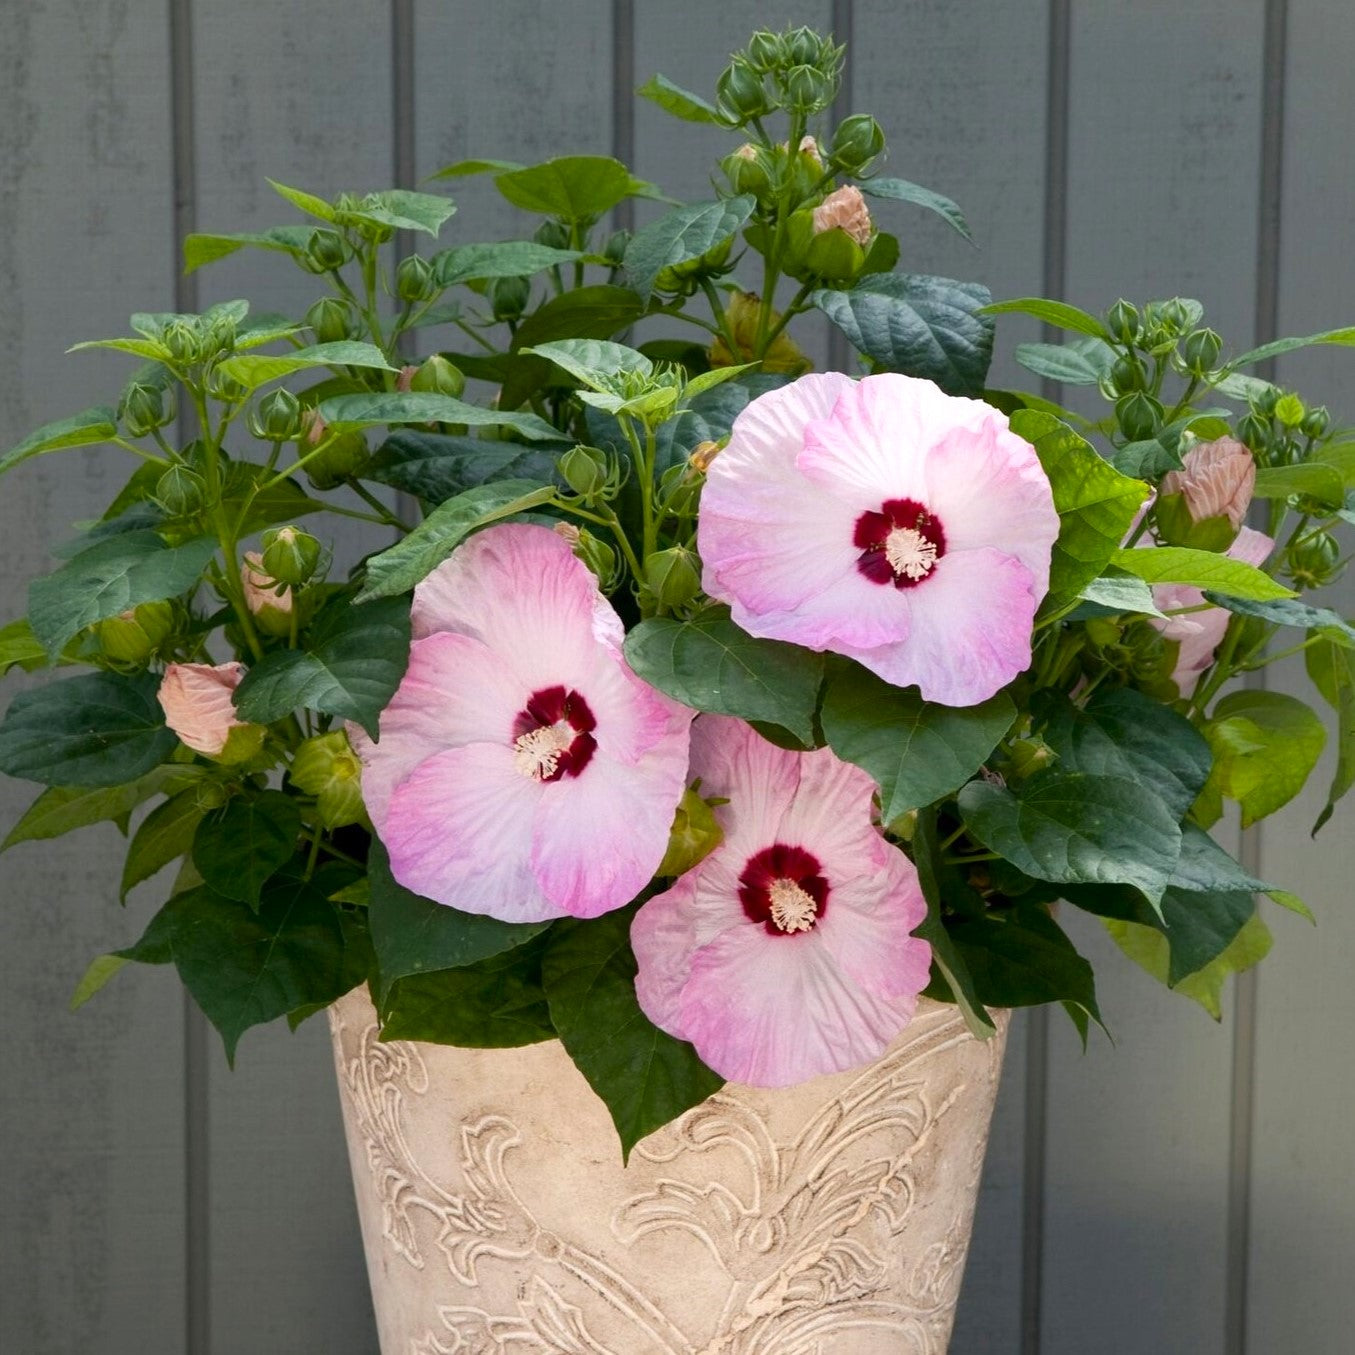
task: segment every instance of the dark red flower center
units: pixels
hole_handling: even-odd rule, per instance
[[[936,563],[945,553],[945,536],[939,519],[923,505],[911,499],[896,499],[883,502],[880,511],[863,513],[857,520],[854,531],[854,543],[861,552],[856,567],[865,577],[878,584],[892,584],[897,588],[915,587],[929,576]]]
[[[554,782],[566,776],[578,776],[588,764],[597,746],[592,732],[596,727],[596,721],[587,703],[579,693],[559,685],[534,692],[514,721],[512,732],[516,767],[522,774],[542,782]]]
[[[762,923],[771,936],[791,935],[811,931],[826,910],[830,888],[816,857],[801,847],[777,843],[749,857],[739,878],[739,897],[746,914],[752,921]]]

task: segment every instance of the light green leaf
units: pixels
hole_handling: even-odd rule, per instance
[[[487,173],[496,173],[525,168],[520,162],[498,159],[479,158],[460,161],[439,170],[429,177],[433,179],[467,177]]]
[[[329,223],[337,222],[337,214],[334,208],[323,199],[299,189],[292,188],[270,179],[266,180],[277,193],[304,213]]]
[[[587,224],[596,220],[622,200],[649,186],[634,178],[626,167],[615,159],[599,156],[570,156],[552,160],[526,168],[510,170],[497,176],[494,183],[506,200],[527,211],[558,218],[570,224]]]
[[[1337,712],[1337,764],[1326,803],[1311,831],[1315,835],[1329,820],[1336,805],[1355,783],[1355,654],[1328,638],[1319,640],[1305,651],[1305,661],[1308,672],[1324,698]]]
[[[430,260],[436,280],[441,287],[448,287],[471,280],[529,276],[546,269],[571,263],[586,257],[578,251],[557,249],[530,241],[505,241],[507,242],[462,245],[439,253]]]
[[[0,457],[0,475],[30,457],[61,449],[105,443],[117,435],[117,428],[113,411],[106,407],[93,407],[73,416],[44,425]]]
[[[170,863],[187,855],[191,850],[195,833],[205,813],[197,787],[191,787],[172,796],[153,809],[140,824],[129,845],[120,883],[120,897],[124,900],[133,887],[152,877]]]
[[[509,427],[525,440],[559,440],[561,433],[544,420],[532,413],[487,409],[446,395],[414,392],[387,392],[340,395],[322,401],[318,408],[327,425],[356,429],[382,425],[446,423],[478,427]]]
[[[864,180],[859,183],[860,190],[867,195],[881,199],[907,202],[922,207],[939,215],[966,240],[973,244],[971,231],[959,206],[951,199],[937,192],[900,178],[885,177]],[[1003,303],[1010,307],[1015,303]]]
[[[197,768],[163,766],[127,783],[103,787],[50,787],[41,793],[0,844],[0,853],[23,841],[52,839],[93,823],[123,820],[132,810],[175,780],[192,780],[197,774]]]
[[[1103,575],[1085,585],[1079,596],[1085,601],[1093,603],[1113,614],[1138,614],[1160,617],[1164,614],[1156,607],[1150,587],[1142,580],[1130,575],[1116,573]]]
[[[954,708],[923,700],[915,687],[899,688],[887,683],[859,665],[835,656],[828,658],[821,717],[824,736],[838,757],[863,767],[880,785],[881,819],[886,823],[950,794],[974,775],[1012,724],[1017,711],[1005,691],[974,707]]]
[[[194,233],[186,237],[184,244],[184,272],[190,273],[207,264],[228,256],[247,246],[296,255],[306,248],[313,230],[311,226],[286,226],[273,228],[260,232],[221,234]]]
[[[636,91],[639,95],[649,99],[671,114],[685,121],[704,124],[721,124],[721,119],[715,107],[704,99],[680,87],[661,74],[656,74]]]
[[[97,957],[91,962],[71,996],[68,1009],[73,1012],[79,1009],[103,988],[129,962],[126,957],[114,954],[105,954]]]
[[[367,560],[366,585],[355,601],[362,603],[408,591],[448,556],[463,539],[479,528],[550,502],[556,495],[555,488],[521,480],[494,481],[468,490],[440,505],[397,545]]]
[[[989,314],[1019,313],[1029,315],[1055,327],[1078,332],[1104,340],[1110,338],[1106,328],[1098,318],[1079,308],[1063,302],[1035,297],[1026,297],[994,303],[985,309]]]
[[[1111,558],[1116,566],[1152,584],[1174,583],[1192,586],[1225,596],[1264,601],[1295,597],[1294,593],[1256,567],[1215,552],[1172,546],[1157,546],[1149,548],[1117,549]]]
[[[684,403],[715,387],[737,378],[761,365],[757,363],[739,365],[712,369],[691,378],[683,388],[682,397]]]
[[[1281,467],[1263,467],[1256,472],[1255,497],[1263,499],[1279,499],[1301,494],[1313,497],[1333,507],[1343,506],[1345,496],[1345,485],[1340,469],[1317,460]]]
[[[594,391],[608,392],[607,379],[624,372],[637,372],[645,376],[652,374],[653,364],[643,354],[624,345],[596,339],[572,339],[544,343],[522,351],[546,358]]]
[[[49,661],[45,647],[36,639],[26,616],[0,628],[0,676],[4,676],[12,668],[16,666],[30,672],[48,665]]]
[[[457,210],[453,201],[445,196],[402,189],[391,189],[368,195],[354,208],[337,214],[337,220],[344,221],[354,219],[382,224],[397,230],[410,230],[422,232],[437,237],[442,226]]]
[[[1355,345],[1355,328],[1344,328],[1322,332],[1307,336],[1278,339],[1238,355],[1229,362],[1228,367],[1230,372],[1242,367],[1252,365],[1308,346],[1332,344],[1346,346]]]
[[[107,349],[121,352],[140,357],[147,361],[162,362],[170,360],[169,350],[161,343],[146,339],[117,338],[113,339],[81,342],[71,346],[66,352],[71,353],[93,349]]]
[[[372,370],[396,371],[379,348],[364,342],[342,341],[312,346],[281,355],[249,355],[232,357],[217,364],[217,372],[251,390],[296,372],[315,368],[348,366]]]
[[[697,259],[714,247],[730,239],[747,220],[756,206],[756,199],[747,194],[714,202],[680,206],[636,232],[627,245],[624,260],[627,281],[643,301],[648,301],[657,278],[664,268]]]

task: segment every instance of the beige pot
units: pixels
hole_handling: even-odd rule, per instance
[[[556,1041],[512,1050],[475,1050],[378,1039],[376,1015],[363,988],[330,1009],[337,1070],[383,1355],[944,1355],[951,1330],[1007,1030],[985,1045],[969,1037],[955,1009],[926,1001],[901,1037],[874,1066],[775,1092],[732,1085],[639,1145],[625,1168],[608,1114]]]

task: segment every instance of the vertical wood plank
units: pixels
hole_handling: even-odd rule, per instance
[[[1355,1226],[1355,1194],[1348,1172],[1355,1124],[1355,1085],[1350,1076],[1349,1031],[1355,1023],[1355,998],[1348,976],[1355,935],[1349,888],[1355,868],[1352,805],[1346,800],[1313,843],[1308,834],[1324,801],[1334,764],[1334,722],[1296,661],[1268,670],[1270,689],[1294,694],[1319,708],[1331,731],[1327,753],[1303,795],[1261,828],[1261,872],[1306,899],[1318,918],[1315,929],[1275,909],[1268,911],[1276,946],[1259,975],[1247,1340],[1249,1352],[1301,1347],[1307,1355],[1337,1355],[1350,1349],[1355,1303],[1348,1280]],[[1355,15],[1348,7],[1289,0],[1280,252],[1280,333],[1307,333],[1347,323],[1355,316],[1355,278],[1349,263],[1350,228],[1355,200],[1350,171],[1350,71],[1355,58]],[[1338,426],[1355,419],[1355,356],[1347,349],[1316,349],[1281,360],[1277,378],[1314,402],[1327,402]],[[1349,616],[1355,613],[1355,575],[1317,599]]]
[[[997,298],[1041,293],[1043,272],[1048,52],[1046,0],[987,6],[979,23],[972,9],[931,0],[900,6],[885,0],[855,0],[852,19],[851,111],[873,113],[886,133],[889,154],[883,172],[918,182],[954,198],[964,210],[978,248],[969,245],[938,217],[904,204],[871,202],[883,226],[900,236],[902,269],[983,281]],[[1021,1318],[1023,1179],[1027,1023],[1018,1015],[1008,1052],[952,1345],[953,1355],[975,1355],[1018,1349]],[[1035,383],[1009,359],[1015,341],[1039,337],[1035,326],[1016,316],[999,321],[999,357],[991,384],[1030,389]]]
[[[1194,1005],[1165,993],[1120,956],[1095,920],[1068,912],[1067,928],[1101,975],[1098,995],[1116,1045],[1097,1039],[1084,1057],[1073,1032],[1056,1019],[1051,1034],[1042,1355],[1081,1355],[1085,1351],[1210,1355],[1223,1349],[1230,1122],[1231,1025],[1214,1026]],[[1253,327],[1262,42],[1262,0],[1210,0],[1185,10],[1161,0],[1134,4],[1118,2],[1072,10],[1067,260],[1068,299],[1096,312],[1122,293],[1137,301],[1178,293],[1203,300],[1208,318],[1236,344],[1249,343]]]
[[[0,950],[8,959],[0,1006],[5,1038],[0,1043],[0,1220],[0,1349],[33,1355],[97,1348],[116,1355],[180,1345],[184,1303],[182,1009],[176,983],[164,971],[129,971],[78,1014],[66,1011],[69,996],[90,958],[136,939],[151,910],[142,899],[119,911],[115,873],[125,844],[111,827],[15,848],[0,861]],[[64,356],[74,341],[124,333],[131,309],[168,308],[172,300],[170,111],[167,93],[168,50],[161,8],[57,0],[44,6],[6,6],[0,66],[0,445],[8,447],[36,425],[115,398],[131,369],[117,354]],[[98,514],[138,462],[109,448],[61,453],[20,467],[0,488],[0,622],[22,613],[28,579],[51,567],[49,547],[72,536],[74,520]],[[7,830],[40,788],[0,780],[0,834]],[[3,702],[35,680],[8,679]]]
[[[211,1223],[209,1238],[211,1355],[250,1355],[257,1351],[368,1352],[374,1345],[370,1300],[324,1021],[311,1020],[294,1035],[278,1024],[245,1035],[233,1074],[212,1035],[209,1127]],[[340,191],[362,192],[393,186],[395,174],[390,10],[385,4],[355,7],[337,23],[331,6],[313,2],[278,5],[265,0],[246,0],[229,6],[194,5],[194,69],[199,230],[250,231],[298,219],[295,210],[268,187],[266,177],[328,197]],[[200,306],[237,296],[250,298],[256,308],[300,316],[325,289],[284,257],[247,249],[199,274]],[[317,517],[312,528],[334,544],[342,563],[379,544],[378,529]]]

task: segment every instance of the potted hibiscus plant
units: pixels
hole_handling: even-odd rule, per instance
[[[1059,1002],[1083,1033],[1099,1018],[1093,972],[1058,924],[1056,902],[1096,914],[1131,960],[1217,1014],[1223,982],[1269,948],[1256,893],[1303,912],[1300,900],[1245,870],[1208,833],[1231,801],[1249,825],[1294,798],[1323,750],[1324,726],[1308,704],[1232,681],[1301,649],[1319,696],[1339,712],[1342,753],[1323,821],[1355,778],[1355,628],[1299,596],[1339,574],[1355,452],[1326,414],[1248,370],[1299,343],[1352,341],[1349,330],[1232,353],[1192,300],[1118,301],[1099,317],[1056,300],[993,300],[978,284],[902,272],[888,213],[928,209],[968,232],[955,203],[881,170],[885,137],[865,114],[827,127],[843,51],[803,29],[754,35],[706,100],[658,76],[641,91],[679,118],[731,130],[711,201],[668,208],[632,235],[601,226],[613,206],[658,191],[606,157],[452,165],[443,178],[485,175],[527,221],[520,240],[440,244],[455,207],[443,193],[398,190],[326,199],[275,184],[303,219],[259,234],[190,236],[190,269],[246,247],[280,252],[316,278],[316,303],[299,319],[226,302],[201,315],[135,314],[129,336],[95,341],[140,363],[116,402],[39,429],[0,460],[0,471],[61,448],[105,443],[134,458],[126,487],[30,587],[28,615],[0,629],[0,669],[78,669],[18,693],[0,724],[0,770],[44,786],[4,845],[134,815],[120,891],[162,880],[167,901],[140,938],[93,962],[74,999],[84,1003],[130,961],[173,965],[233,1055],[247,1028],[283,1017],[294,1025],[332,1004],[356,1163],[370,1164],[373,1275],[383,1246],[423,1269],[429,1220],[459,1293],[477,1288],[491,1257],[557,1268],[663,1350],[689,1349],[670,1309],[531,1211],[504,1174],[508,1116],[463,1087],[439,1113],[461,1125],[455,1186],[416,1163],[400,1118],[444,1045],[493,1085],[545,1078],[548,1057],[583,1074],[548,1087],[549,1147],[578,1118],[590,1170],[628,1194],[606,1205],[615,1247],[667,1229],[702,1241],[732,1286],[708,1341],[825,1340],[839,1322],[948,1331],[974,1180],[891,1284],[912,1298],[877,1299],[889,1258],[933,1139],[980,1151],[992,1090],[969,1131],[913,1112],[905,1063],[873,1082],[862,1072],[908,1043],[959,1049],[972,1083],[1009,1008]],[[585,1349],[602,1319],[517,1277],[500,1316],[443,1302],[440,1321],[382,1311],[383,1340],[429,1343],[520,1329],[531,1350]],[[985,384],[998,315],[1030,314],[1074,337],[1016,350],[1031,372],[1100,392],[1100,419]],[[677,1155],[723,1147],[753,1160],[761,1186],[725,1201],[672,1183]],[[797,315],[825,313],[857,354],[852,373],[813,373],[793,337]],[[773,1143],[774,1088],[818,1087],[811,1127]],[[333,567],[326,514],[367,523],[370,552],[348,573]],[[560,1113],[580,1088],[607,1110],[621,1141],[603,1139],[587,1107]],[[881,1122],[907,1146],[844,1166]]]

